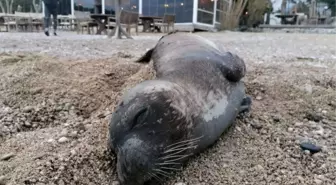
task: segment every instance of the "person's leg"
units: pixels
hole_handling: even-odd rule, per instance
[[[49,6],[44,5],[45,9],[44,16],[44,31],[47,36],[49,36],[49,28],[50,24],[49,26],[50,20],[50,11],[48,7]]]
[[[58,11],[57,13],[57,8],[55,8],[52,13],[53,17],[53,27],[55,37],[57,34],[56,34],[58,23],[57,15]]]

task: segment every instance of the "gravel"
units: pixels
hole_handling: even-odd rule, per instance
[[[148,49],[155,45],[161,34],[141,34],[133,40],[117,40],[95,35],[78,35],[74,33],[60,32],[58,37],[46,37],[41,33],[0,33],[0,157],[12,154],[16,154],[8,160],[0,162],[0,184],[116,184],[115,157],[106,150],[107,143],[108,121],[121,95],[129,88],[141,81],[154,78],[152,67],[136,64],[132,62]],[[336,158],[336,104],[335,100],[336,84],[336,47],[335,43],[336,35],[330,34],[275,33],[268,32],[256,33],[220,32],[218,33],[196,33],[221,45],[222,48],[237,54],[245,60],[248,72],[244,80],[248,93],[253,99],[253,106],[250,114],[243,118],[237,119],[236,125],[223,135],[215,145],[200,155],[194,157],[182,171],[173,176],[167,185],[248,184],[293,184],[324,185],[335,184]],[[311,155],[300,148],[300,143],[310,142],[322,147],[321,152]]]

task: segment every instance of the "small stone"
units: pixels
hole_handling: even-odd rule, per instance
[[[305,91],[309,94],[312,94],[313,90],[313,89],[312,85],[308,84],[305,84],[305,88],[304,86]]]
[[[186,185],[186,184],[182,182],[178,182],[173,185]]]
[[[0,185],[6,185],[6,177],[4,176],[0,176]]]
[[[71,156],[72,154],[73,156],[77,154],[76,150],[71,150],[70,154],[71,152]]]
[[[301,122],[297,122],[293,125],[295,125],[295,127],[300,127],[304,124]]]
[[[315,112],[311,113],[307,113],[306,117],[309,121],[310,120],[317,122],[321,121],[323,118],[319,113],[313,113]]]
[[[262,100],[262,97],[261,96],[257,96],[256,99],[257,100]]]
[[[56,140],[52,139],[47,140],[48,143],[52,143]]]
[[[70,140],[66,137],[62,137],[57,141],[60,143],[64,143],[69,141]]]
[[[322,114],[326,115],[328,112],[326,110],[322,110]]]
[[[71,104],[70,103],[66,103],[63,110],[68,111],[70,110],[71,106]]]
[[[262,124],[261,124],[257,122],[252,122],[251,124],[251,128],[252,127],[259,130],[260,129],[262,128]]]
[[[322,149],[322,147],[314,145],[314,144],[307,142],[303,142],[305,143],[301,143],[300,146],[303,150],[307,151],[307,150],[312,154],[314,154],[321,151]]]
[[[264,171],[264,167],[260,166],[262,165],[258,165],[254,167],[256,168],[255,169],[259,171]]]
[[[293,132],[294,129],[290,127],[288,128],[288,132]]]
[[[304,154],[307,155],[311,155],[310,151],[308,150],[304,150]]]
[[[6,161],[15,156],[15,154],[13,153],[9,153],[4,155],[0,158],[0,161]]]
[[[240,132],[241,132],[241,128],[237,126],[236,125],[236,130]]]
[[[29,128],[29,127],[33,126],[28,122],[26,121],[25,123],[24,121],[24,126]]]
[[[23,108],[23,112],[28,113],[28,112],[32,112],[34,109],[34,107],[32,106],[27,106]]]
[[[70,133],[69,136],[72,137],[77,137],[78,133],[78,131],[74,131]]]
[[[60,134],[60,136],[67,136],[68,134],[68,130],[66,128],[62,130]]]
[[[318,179],[314,179],[315,184],[318,185],[322,184],[324,182],[322,180]]]
[[[114,181],[113,180],[112,185],[120,185],[119,181]]]
[[[317,134],[323,136],[324,134],[324,130],[325,129],[321,128],[318,130],[314,132]]]

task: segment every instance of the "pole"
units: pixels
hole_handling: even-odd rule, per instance
[[[73,19],[74,17],[74,0],[71,0],[71,15]]]
[[[102,14],[105,14],[105,0],[102,0],[102,6],[101,4],[102,8]]]

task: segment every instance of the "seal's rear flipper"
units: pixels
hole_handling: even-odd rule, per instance
[[[252,103],[252,98],[250,96],[246,96],[242,101],[239,111],[239,115],[240,114],[248,113],[250,111]]]
[[[153,51],[154,51],[154,48],[153,48],[149,50],[144,54],[144,55],[134,62],[137,63],[149,63],[151,59]]]

